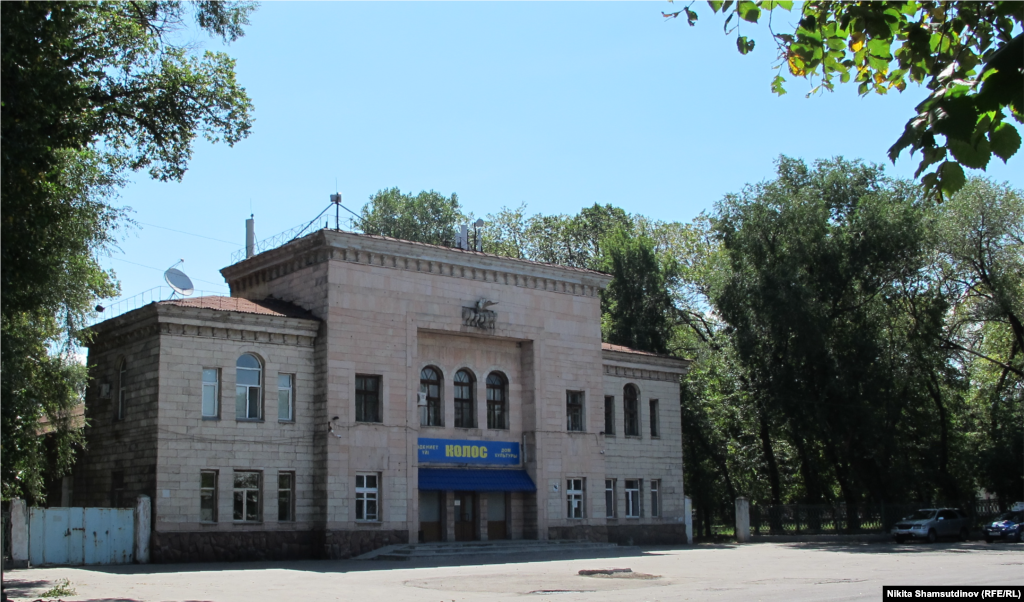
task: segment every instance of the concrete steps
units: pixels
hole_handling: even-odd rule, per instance
[[[624,547],[611,543],[603,543],[586,541],[562,540],[539,541],[533,540],[503,540],[501,541],[451,542],[420,544],[412,544],[388,546],[360,556],[355,560],[390,560],[399,561],[436,559],[441,560],[456,559],[461,556],[468,557],[477,557],[483,555],[556,554],[595,554],[604,555],[619,552],[629,555],[635,552],[635,547]]]

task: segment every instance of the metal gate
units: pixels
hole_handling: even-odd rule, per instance
[[[127,564],[133,562],[134,520],[134,510],[115,508],[34,508],[29,508],[29,560],[32,565],[82,565]]]

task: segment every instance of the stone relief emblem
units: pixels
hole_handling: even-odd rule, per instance
[[[462,308],[462,315],[463,325],[477,328],[485,330],[494,330],[496,317],[496,312],[486,308],[497,304],[497,302],[484,299],[479,299],[474,306]]]

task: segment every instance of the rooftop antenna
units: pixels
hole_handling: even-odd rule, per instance
[[[176,267],[182,264],[185,260],[181,259],[165,271],[164,276],[166,282],[172,288],[173,292],[170,298],[174,298],[175,293],[184,297],[192,295],[194,291],[194,287],[190,278],[183,272]]]
[[[340,209],[342,198],[341,192],[337,192],[330,195],[331,202],[335,205],[336,213],[336,230],[340,230]]]

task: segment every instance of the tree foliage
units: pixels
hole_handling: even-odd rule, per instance
[[[1024,34],[1018,33],[1024,19],[1024,4],[1007,1],[967,2],[921,2],[915,1],[851,2],[831,1],[803,2],[795,29],[772,34],[778,50],[778,72],[770,85],[776,94],[785,94],[785,74],[810,80],[814,86],[808,96],[820,90],[833,90],[836,82],[857,84],[860,94],[886,94],[891,90],[904,91],[909,84],[923,84],[928,92],[888,154],[893,162],[905,149],[922,154],[915,177],[922,175],[925,186],[948,196],[965,184],[964,168],[985,169],[994,154],[1005,162],[1018,151],[1022,138],[1011,120],[1024,123]],[[740,34],[740,22],[759,23],[789,13],[794,2],[770,0],[709,1],[712,12],[726,14],[725,31],[736,32],[737,49],[744,55],[754,49],[755,41]],[[692,27],[699,19],[690,2],[684,10],[663,14],[667,17],[685,16]]]
[[[123,214],[109,205],[127,170],[147,169],[158,180],[181,179],[197,136],[233,144],[249,135],[252,104],[235,77],[233,60],[222,52],[196,52],[191,43],[177,41],[190,22],[228,43],[241,35],[255,4],[227,2],[170,2],[4,2],[2,6],[0,85],[3,118],[0,127],[0,192],[2,196],[2,296],[3,496],[22,495],[39,498],[42,489],[39,420],[45,416],[53,432],[58,475],[70,465],[75,434],[66,418],[70,407],[79,402],[85,377],[72,358],[79,331],[96,300],[117,291],[111,275],[99,267],[95,256],[111,246]]]
[[[667,354],[675,323],[675,304],[670,291],[678,277],[678,268],[670,255],[657,256],[653,241],[645,235],[634,235],[621,227],[603,240],[603,269],[614,277],[602,295],[602,323],[605,340],[610,343],[659,354]]]
[[[455,245],[460,225],[468,221],[469,217],[464,215],[455,193],[448,197],[434,191],[421,191],[418,195],[403,194],[397,187],[376,192],[362,209],[358,224],[364,233],[423,243],[450,247]]]

